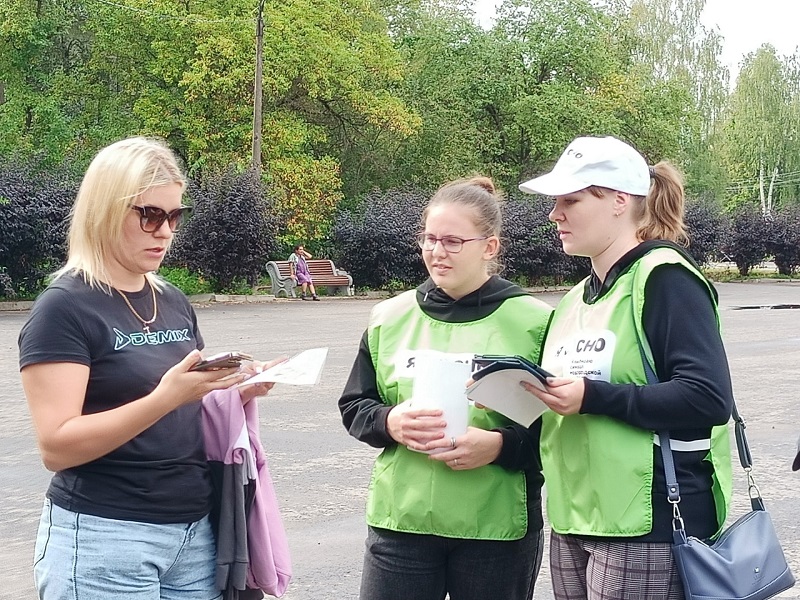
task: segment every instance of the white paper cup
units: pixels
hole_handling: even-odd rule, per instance
[[[428,354],[418,354],[415,359],[414,378],[411,403],[414,408],[442,409],[446,425],[444,430],[445,438],[458,437],[466,433],[468,421],[468,402],[465,385],[471,374],[470,363],[456,362],[451,358]],[[442,452],[446,449],[436,449],[428,453]]]

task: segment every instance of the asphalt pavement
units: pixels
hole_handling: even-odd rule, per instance
[[[330,348],[321,383],[314,387],[279,385],[267,397],[260,400],[261,432],[289,538],[295,575],[284,598],[288,600],[356,600],[358,592],[365,534],[364,513],[367,486],[375,450],[349,437],[341,424],[336,403],[352,363],[371,308],[378,300],[358,298],[323,298],[321,302],[290,300],[197,304],[197,310],[208,353],[226,350],[242,350],[262,359],[292,355],[314,346]],[[800,307],[800,283],[759,282],[719,284],[723,330],[739,408],[745,419],[755,463],[754,474],[774,520],[793,571],[800,578],[800,473],[790,469],[800,428]],[[0,480],[5,497],[0,524],[0,599],[34,599],[31,564],[36,527],[49,475],[41,464],[18,373],[16,340],[27,311],[0,311]],[[748,510],[743,473],[735,462],[736,495],[733,518]],[[546,560],[534,598],[552,599]],[[562,293],[550,292],[538,294],[545,301],[555,305]],[[800,599],[800,586],[779,596]]]

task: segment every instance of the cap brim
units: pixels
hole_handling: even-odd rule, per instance
[[[800,450],[798,450],[798,452],[793,462],[792,467],[792,471],[796,471],[800,470]]]
[[[547,196],[560,196],[573,193],[588,188],[591,184],[577,178],[551,172],[525,182],[519,185],[520,191],[531,194],[539,194]]]

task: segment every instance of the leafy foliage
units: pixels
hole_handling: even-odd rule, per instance
[[[502,0],[491,30],[476,24],[469,0],[284,0],[264,3],[262,149],[265,180],[272,186],[273,208],[286,223],[277,233],[282,248],[305,242],[315,255],[334,255],[331,232],[336,206],[353,205],[369,190],[424,189],[475,172],[488,174],[505,189],[549,167],[569,140],[578,135],[614,135],[632,142],[652,163],[666,157],[683,168],[692,195],[730,206],[760,202],[765,215],[798,202],[800,163],[800,54],[782,58],[767,44],[746,58],[733,95],[721,60],[722,36],[699,23],[704,0]],[[84,163],[103,145],[134,133],[164,137],[195,178],[213,178],[224,165],[249,165],[253,119],[256,3],[251,0],[129,0],[105,3],[92,0],[5,0],[0,3],[0,154],[51,166],[73,157]],[[547,225],[531,219],[531,228],[508,235],[507,272],[535,278],[547,262],[536,253],[550,251]],[[700,260],[713,255],[711,230],[720,225],[698,207],[693,250]],[[558,279],[575,261],[559,254],[550,261]],[[3,276],[26,289],[39,277],[31,270],[25,284],[7,267]],[[509,201],[508,231],[527,217]],[[363,218],[367,209],[348,212]]]
[[[277,186],[282,192],[276,202],[276,209],[284,218],[286,226],[282,236],[291,246],[295,243],[309,243],[313,246],[315,242],[324,238],[336,207],[342,196],[339,190],[341,184],[338,171],[338,164],[330,158],[316,159],[304,156],[295,158],[274,160],[271,165],[271,174]]]
[[[730,175],[729,193],[734,202],[754,202],[757,198],[763,215],[769,215],[780,202],[795,199],[800,189],[797,176],[800,171],[800,70],[796,55],[792,60],[780,59],[772,46],[766,44],[745,57],[735,88],[730,98],[725,116],[722,150]]]
[[[699,265],[705,264],[713,260],[718,259],[722,241],[728,238],[729,227],[728,218],[719,205],[712,201],[695,200],[686,202],[685,222],[689,239],[689,251]]]
[[[752,268],[764,260],[768,252],[768,240],[770,233],[770,229],[766,220],[756,205],[746,204],[736,208],[731,215],[729,236],[725,245],[725,251],[729,258],[735,262],[742,276],[746,276]]]
[[[331,234],[336,251],[335,264],[351,274],[356,285],[380,288],[400,283],[409,286],[417,285],[425,279],[426,273],[419,249],[414,240],[414,236],[419,230],[422,211],[430,196],[430,192],[416,188],[409,187],[401,189],[394,189],[383,192],[376,190],[366,196],[360,210],[340,211],[335,220]]]
[[[240,279],[252,286],[256,284],[268,260],[277,248],[276,237],[280,224],[274,213],[274,200],[261,181],[259,174],[252,170],[239,173],[231,168],[227,172],[208,175],[190,183],[188,193],[193,203],[193,215],[177,236],[168,258],[167,265],[184,267],[214,281],[218,291],[230,290]]]
[[[158,272],[159,276],[177,287],[186,295],[193,295],[210,293],[215,292],[210,282],[198,274],[194,273],[183,267],[174,267],[162,266]]]
[[[773,255],[780,274],[789,276],[795,273],[800,265],[800,205],[787,205],[782,207],[776,212],[772,221],[768,249]]]
[[[0,287],[0,292],[9,297],[34,295],[41,289],[48,274],[56,270],[65,261],[67,218],[77,191],[77,181],[64,169],[39,170],[39,166],[33,163],[7,162],[0,160]]]

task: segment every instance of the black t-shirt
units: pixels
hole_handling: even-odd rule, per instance
[[[155,388],[165,372],[194,349],[203,347],[195,313],[182,292],[165,282],[162,292],[157,292],[158,315],[148,334],[117,292],[110,295],[101,289],[90,288],[80,276],[61,276],[40,295],[19,335],[20,367],[45,362],[71,362],[90,366],[90,373],[82,413],[89,414],[109,410],[145,396]],[[142,433],[105,456],[85,464],[57,472],[52,479],[47,495],[55,504],[68,510],[107,518],[155,523],[189,523],[203,518],[210,510],[211,488],[202,435],[200,403],[196,402],[174,410]],[[146,319],[153,315],[152,291],[148,283],[140,292],[126,294],[136,311]]]

